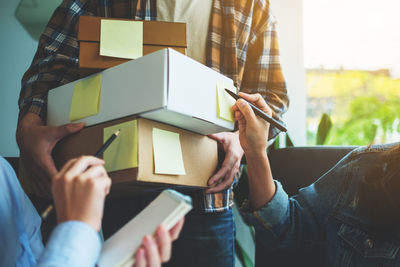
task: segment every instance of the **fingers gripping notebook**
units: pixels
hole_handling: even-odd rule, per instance
[[[132,266],[134,262],[134,252],[140,247],[143,237],[148,234],[153,235],[160,224],[162,224],[169,230],[186,214],[192,209],[192,206],[190,197],[183,195],[173,190],[165,190],[142,211],[138,215],[132,219],[117,232],[104,242],[98,265],[100,267],[119,267]]]

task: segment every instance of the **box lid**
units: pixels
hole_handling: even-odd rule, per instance
[[[132,115],[136,115],[176,126],[185,129],[206,135],[207,134],[225,131],[230,131],[234,129],[234,122],[221,119],[217,115],[216,85],[218,80],[233,84],[232,80],[186,56],[171,49],[164,49],[103,71],[95,75],[102,75],[99,108],[98,113],[73,122],[84,122],[88,126]],[[62,125],[71,122],[70,113],[75,84],[82,80],[63,85],[49,91],[47,105],[48,111],[47,124],[54,126]]]
[[[154,45],[172,46],[187,47],[186,36],[186,23],[169,22],[157,21],[143,21],[143,44]],[[100,17],[84,16],[80,16],[78,24],[78,40],[81,41],[100,42],[100,27],[102,19],[113,20],[136,21],[131,19],[121,19]]]

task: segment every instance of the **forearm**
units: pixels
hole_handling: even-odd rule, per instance
[[[270,168],[269,162],[266,151],[261,151],[257,153],[247,153],[246,156],[247,165],[248,169],[249,185],[250,196],[249,197],[250,205],[253,210],[257,210],[262,207],[272,199],[275,193],[275,185]]]
[[[39,115],[31,112],[27,112],[26,114],[22,116],[18,122],[17,126],[16,135],[16,140],[20,150],[21,157],[25,156],[24,154],[30,151],[26,151],[27,148],[26,143],[27,136],[31,137],[36,132],[32,129],[38,127],[39,127],[44,125]]]
[[[28,113],[33,113],[39,116],[44,124],[45,123],[47,114],[47,99],[48,91],[59,86],[77,79],[79,76],[78,69],[73,66],[67,68],[68,63],[63,60],[60,55],[60,58],[56,57],[52,57],[51,63],[47,62],[40,63],[45,59],[43,58],[37,59],[38,63],[36,64],[41,64],[41,68],[37,69],[32,66],[24,76],[22,80],[22,86],[18,102],[19,106],[19,111],[18,122]],[[58,67],[57,71],[52,70]]]
[[[24,75],[21,82],[22,86],[19,97],[19,110],[20,108],[19,120],[28,112],[34,113],[40,116],[43,122],[46,118],[46,102],[48,90],[77,79],[80,76],[77,70],[78,62],[79,46],[77,38],[77,24],[79,16],[88,14],[89,5],[88,1],[83,1],[73,0],[71,1],[63,1],[55,11],[39,40],[37,50],[30,66]]]
[[[43,123],[39,115],[35,113],[29,112],[26,113],[26,114],[21,117],[17,125],[17,126],[16,136],[18,144],[20,142],[23,134],[22,132],[25,130],[30,130],[28,129],[32,126],[41,126],[44,124]]]
[[[97,233],[88,225],[84,223],[76,221],[70,221],[58,225],[53,232],[47,245],[39,259],[37,266],[43,267],[48,266],[95,266],[95,265],[100,254],[101,246],[101,241]]]

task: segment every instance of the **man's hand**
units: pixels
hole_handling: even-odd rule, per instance
[[[225,152],[225,157],[221,167],[208,181],[209,186],[215,185],[215,186],[206,190],[206,193],[212,193],[219,192],[223,190],[227,189],[232,185],[234,176],[239,170],[240,164],[242,158],[244,153],[239,141],[238,132],[231,133],[229,132],[224,132],[222,133],[213,134],[207,135],[211,138],[215,139],[222,145]]]
[[[168,262],[171,256],[172,242],[177,239],[183,226],[184,219],[182,219],[168,232],[162,225],[158,227],[154,238],[148,235],[143,238],[142,245],[137,251],[135,255],[135,262],[133,267],[157,267],[161,266],[161,262]]]
[[[254,154],[254,152],[261,154],[265,153],[268,145],[269,123],[262,119],[257,117],[249,105],[243,99],[239,99],[233,107],[235,118],[238,122],[239,126],[239,135],[240,143],[245,152],[246,156],[251,153]],[[272,111],[266,103],[260,94],[251,94],[239,93],[239,95],[259,108],[267,114],[272,116]]]
[[[66,136],[79,131],[84,127],[84,123],[68,124],[57,127],[44,126],[39,116],[33,113],[29,112],[20,120],[17,130],[17,140],[20,150],[21,157],[28,172],[32,174],[37,180],[33,181],[32,182],[36,194],[40,196],[50,196],[50,190],[51,178],[58,173],[51,155],[52,150],[58,141]]]
[[[53,178],[52,189],[53,197],[57,213],[57,217],[58,223],[74,220],[86,223],[92,227],[95,231],[99,231],[101,227],[101,222],[103,214],[104,202],[106,196],[109,192],[111,184],[111,180],[108,176],[103,166],[104,162],[103,160],[90,156],[82,156],[81,158],[69,160]]]

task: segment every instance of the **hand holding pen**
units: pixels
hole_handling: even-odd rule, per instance
[[[239,93],[241,96],[232,108],[234,113],[235,118],[238,122],[239,128],[239,137],[240,143],[245,153],[246,160],[248,156],[254,156],[259,157],[265,155],[268,144],[268,137],[270,124],[264,120],[260,120],[248,102],[251,102],[264,113],[268,115],[272,114],[272,110],[266,103],[264,99],[258,94],[251,94]]]
[[[270,115],[269,115],[251,103],[249,102],[247,102],[253,110],[256,115],[270,123],[272,126],[276,127],[280,130],[284,132],[288,131],[287,130],[285,126],[280,122],[275,119]],[[226,92],[236,100],[241,99],[247,100],[240,96],[243,95],[251,96],[248,94],[240,93],[238,93],[242,95],[238,95],[227,89],[225,89]],[[252,96],[251,99],[253,98]]]
[[[94,158],[100,158],[104,152],[118,136],[120,132],[120,130],[118,130],[107,139],[107,140],[99,149],[95,154]],[[42,220],[44,220],[49,216],[53,209],[53,205],[49,205],[46,209],[41,215]],[[56,176],[57,177],[59,176],[61,172],[64,168],[71,167],[71,165],[75,164],[74,162],[78,161],[80,159],[73,159],[64,164],[64,165],[62,169]],[[92,175],[97,175],[100,170],[96,173],[88,172],[89,168],[91,166],[90,164],[86,166],[86,169],[80,171],[88,174],[92,173]],[[100,163],[97,161],[92,160],[88,162],[97,162],[98,165]],[[104,163],[103,160],[98,159],[102,162],[101,166]],[[53,188],[53,197],[54,195],[54,186]],[[77,169],[75,167],[75,173]]]
[[[233,107],[234,114],[239,126],[239,139],[245,153],[247,168],[248,166],[249,204],[252,210],[257,210],[262,208],[271,200],[275,193],[276,189],[269,163],[267,152],[269,128],[270,124],[258,117],[252,109],[248,102],[250,102],[263,112],[270,116],[272,112],[271,108],[266,103],[264,99],[258,94],[248,95],[250,94],[239,93],[240,97],[244,98],[238,100]]]
[[[93,228],[96,232],[100,231],[103,214],[105,196],[109,193],[111,185],[111,180],[108,176],[104,166],[104,160],[91,156],[82,156],[78,158],[69,160],[54,177],[52,181],[52,189],[53,199],[57,212],[57,220],[58,224],[70,221],[79,221],[85,223]]]

